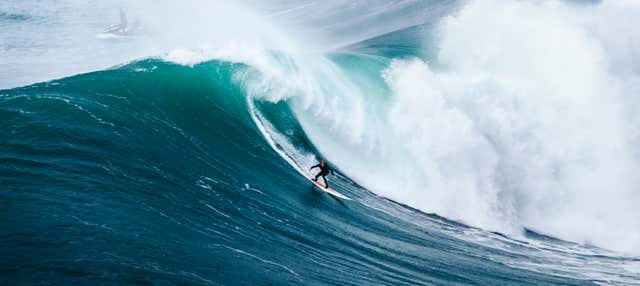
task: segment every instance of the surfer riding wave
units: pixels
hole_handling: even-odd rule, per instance
[[[332,169],[326,164],[324,160],[321,160],[319,164],[313,166],[309,169],[310,171],[316,167],[320,168],[320,172],[312,179],[313,181],[317,182],[317,178],[321,176],[324,181],[325,188],[327,189],[329,188],[326,176],[330,171],[332,173],[331,174],[335,176],[333,169]]]

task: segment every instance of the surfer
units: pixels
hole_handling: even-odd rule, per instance
[[[324,181],[325,185],[325,188],[329,188],[326,176],[330,171],[331,173],[331,174],[335,176],[335,174],[331,168],[326,164],[324,160],[320,160],[322,161],[318,164],[313,166],[309,169],[310,171],[316,167],[320,168],[320,172],[316,175],[314,179],[311,180],[316,181],[317,181],[318,177],[320,177],[321,176]]]

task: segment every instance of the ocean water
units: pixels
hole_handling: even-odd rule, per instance
[[[636,28],[640,7],[635,1],[327,1],[184,1],[57,1],[7,0],[0,5],[0,285],[640,285],[640,194],[637,190],[640,167],[637,97],[640,87],[640,33]],[[318,190],[305,178],[319,159],[325,159],[339,174],[329,184],[353,200],[341,200]],[[142,28],[126,36],[103,32],[119,21],[118,8]]]

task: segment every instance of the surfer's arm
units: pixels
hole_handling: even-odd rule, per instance
[[[313,166],[308,170],[312,170],[313,168],[320,167],[320,164],[318,164]]]

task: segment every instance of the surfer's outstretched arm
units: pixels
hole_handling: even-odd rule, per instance
[[[320,167],[320,164],[318,164],[313,166],[308,170],[312,170],[313,168]]]

